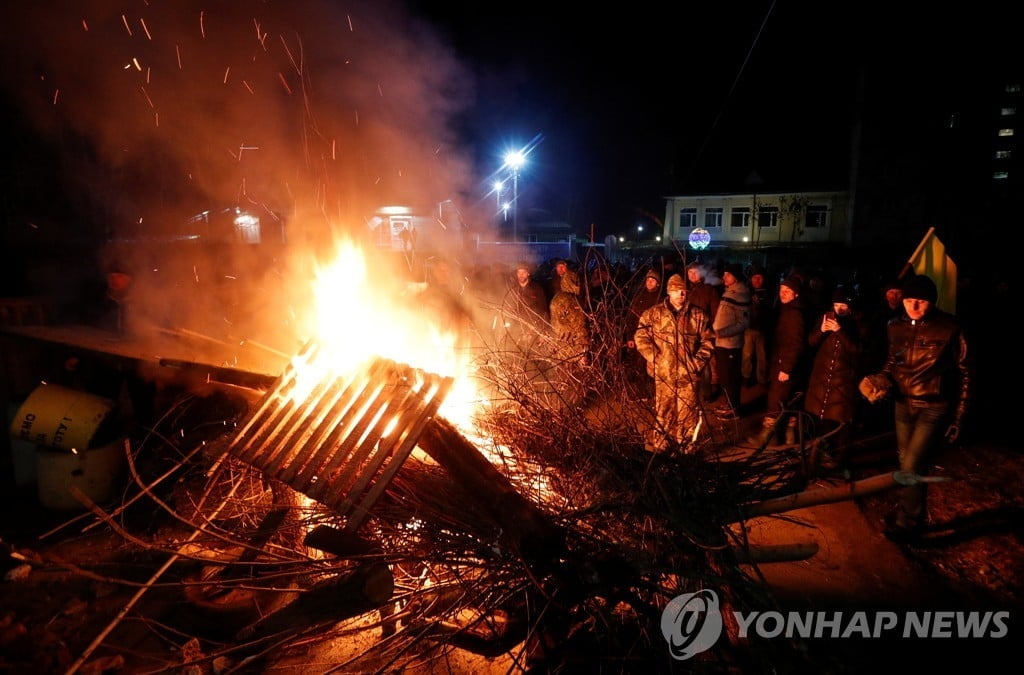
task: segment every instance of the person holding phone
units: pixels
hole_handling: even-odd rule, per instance
[[[846,288],[840,285],[833,294],[830,309],[824,312],[808,334],[807,342],[814,355],[803,408],[818,422],[817,435],[824,435],[844,425],[837,435],[834,454],[824,456],[821,463],[828,468],[843,463],[845,448],[849,443],[854,420],[859,404],[858,384],[863,374],[863,349],[868,336],[869,327],[861,314],[855,311],[856,303],[855,296]]]

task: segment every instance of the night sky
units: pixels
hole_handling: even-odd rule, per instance
[[[474,224],[491,221],[496,202],[488,191],[505,149],[532,148],[520,182],[523,207],[545,209],[583,234],[594,224],[598,237],[628,229],[644,214],[663,217],[665,195],[681,192],[741,190],[755,169],[767,190],[843,188],[848,180],[851,140],[866,94],[877,112],[880,96],[897,129],[923,92],[934,97],[985,59],[1001,20],[981,3],[945,15],[929,4],[920,13],[869,2],[636,3],[579,9],[531,0],[497,5],[473,2],[261,2],[253,0],[133,2],[8,3],[3,10],[3,93],[13,155],[6,166],[7,228],[55,226],[68,215],[107,236],[161,232],[201,209],[239,202],[290,213],[301,231],[355,228],[381,203],[435,204],[452,198]]]

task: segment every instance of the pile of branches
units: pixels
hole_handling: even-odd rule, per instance
[[[543,672],[573,669],[634,671],[640,669],[764,672],[800,662],[802,652],[790,641],[741,639],[731,625],[716,647],[686,662],[673,659],[661,629],[662,610],[675,596],[713,587],[723,599],[726,611],[771,608],[771,599],[754,566],[744,564],[743,505],[797,489],[799,479],[789,458],[763,453],[729,457],[729,437],[711,426],[702,430],[699,452],[647,452],[643,438],[657,421],[618,356],[622,302],[606,291],[604,308],[589,315],[595,335],[587,354],[567,355],[550,334],[477,332],[474,346],[480,381],[491,403],[477,417],[475,430],[456,430],[440,419],[442,437],[472,442],[522,500],[514,503],[532,523],[510,539],[507,521],[480,507],[479,496],[429,457],[410,456],[357,534],[345,532],[342,518],[220,451],[249,408],[233,394],[185,395],[131,447],[132,489],[114,511],[92,510],[105,524],[164,566],[141,586],[180,597],[176,616],[146,617],[151,637],[183,657],[172,664],[149,656],[152,670],[188,667],[234,672],[317,653],[315,672],[415,670],[469,653],[483,659],[469,667]],[[118,650],[112,626],[82,651],[78,667],[95,653]],[[133,601],[119,615],[140,610]]]

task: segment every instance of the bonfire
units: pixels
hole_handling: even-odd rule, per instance
[[[136,590],[115,618],[79,652],[68,673],[120,658],[115,632],[126,616],[142,615],[154,637],[174,650],[175,660],[134,653],[155,670],[188,667],[235,673],[318,654],[310,672],[368,672],[443,668],[458,654],[466,668],[511,671],[707,669],[713,671],[766,671],[801,660],[801,651],[787,639],[753,643],[726,620],[724,645],[684,662],[670,651],[664,628],[666,606],[679,595],[713,587],[729,610],[762,610],[772,607],[741,525],[751,508],[802,490],[807,474],[788,452],[738,451],[728,425],[702,427],[696,449],[647,452],[643,439],[655,422],[647,402],[638,400],[618,359],[617,325],[626,293],[609,280],[604,303],[593,312],[595,335],[587,355],[569,354],[545,331],[512,331],[500,298],[419,287],[404,296],[374,297],[360,251],[350,247],[318,275],[319,323],[281,375],[264,388],[226,387],[183,393],[129,446],[130,487],[122,503],[102,508],[78,493],[100,526],[108,527],[153,567],[148,578],[103,578]],[[172,593],[173,615],[146,616],[146,593]],[[336,323],[336,317],[366,317],[358,330]],[[98,575],[81,564],[68,567],[82,574]]]

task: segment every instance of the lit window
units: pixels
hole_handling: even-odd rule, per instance
[[[828,207],[824,205],[808,205],[806,209],[806,214],[805,227],[810,228],[822,228],[827,227],[828,221]]]
[[[705,217],[704,228],[719,228],[722,226],[723,212],[723,208],[719,207],[705,208]]]
[[[998,180],[1003,180],[1008,179],[1009,173],[1008,171],[996,171],[993,175],[993,179]]]
[[[1008,93],[1016,93],[1020,92],[1021,88],[1020,83],[1012,83],[1005,86],[1005,91]]]
[[[732,207],[731,210],[730,223],[732,227],[736,228],[749,227],[750,211],[750,207]]]
[[[758,217],[757,221],[760,228],[773,228],[778,226],[778,206],[761,206],[758,211]]]
[[[1003,137],[1008,137],[1014,135],[1014,128],[1003,128],[998,131],[998,136]]]
[[[1016,114],[1016,107],[1001,107],[1001,116],[1012,116]]]
[[[697,226],[697,208],[681,208],[679,214],[679,230],[688,230]]]
[[[1009,159],[1012,153],[1011,150],[997,150],[995,153],[995,159]]]

